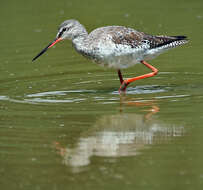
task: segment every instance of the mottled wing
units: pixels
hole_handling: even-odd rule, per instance
[[[139,46],[148,45],[150,50],[151,49],[161,47],[169,44],[174,47],[187,42],[186,36],[154,36],[146,34],[142,32],[137,31],[130,28],[123,28],[116,32],[112,35],[112,39],[115,44],[118,44],[127,45],[133,48],[138,48]]]
[[[144,38],[143,40],[143,38],[145,34],[142,32],[137,31],[129,28],[123,28],[125,27],[121,28],[116,32],[112,34],[112,40],[115,44],[126,45],[130,46],[132,48],[136,48],[142,45],[143,43]]]

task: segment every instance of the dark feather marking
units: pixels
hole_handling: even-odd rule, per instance
[[[142,36],[137,33],[132,32],[132,31],[127,33],[126,34],[124,30],[123,32],[122,32],[119,34],[113,36],[112,39],[115,44],[129,45],[130,46],[133,48],[136,48],[140,43],[141,45],[142,40]]]
[[[151,49],[160,47],[171,43],[177,41],[187,40],[186,38],[188,37],[184,36],[154,36],[146,35],[145,34],[144,39],[148,41],[149,44]]]

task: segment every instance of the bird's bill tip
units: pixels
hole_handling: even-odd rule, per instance
[[[34,61],[40,56],[46,52],[46,51],[57,43],[63,39],[61,38],[57,38],[46,47],[38,54],[36,55],[38,56],[36,56],[31,60]]]

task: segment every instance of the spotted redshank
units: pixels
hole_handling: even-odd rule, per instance
[[[59,27],[58,32],[55,39],[35,57],[34,57],[32,61],[36,60],[40,56],[50,48],[60,41],[67,39],[72,40],[73,45],[77,52],[90,59],[103,66],[111,67],[117,69],[121,85],[118,92],[125,92],[128,85],[132,82],[137,80],[146,78],[151,77],[157,74],[158,70],[154,67],[146,62],[146,61],[154,58],[163,52],[174,47],[179,46],[188,42],[187,37],[185,36],[155,36],[151,35],[129,28],[122,26],[109,26],[98,28],[93,30],[89,35],[84,26],[77,21],[77,20],[65,20]],[[138,63],[141,63],[153,71],[150,73],[135,77],[126,79],[124,80],[121,73],[121,69],[129,67],[134,65]]]

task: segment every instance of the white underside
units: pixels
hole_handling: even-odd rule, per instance
[[[104,45],[99,46],[102,48],[96,49],[98,50],[94,52],[95,56],[95,60],[99,65],[107,67],[112,68],[120,69],[127,68],[134,65],[138,63],[142,60],[144,59],[144,55],[146,51],[148,48],[147,46],[140,48],[131,48],[130,46],[126,45],[120,45],[114,44],[112,43],[111,45],[104,47]]]
[[[134,49],[128,46],[127,45],[125,49],[123,45],[122,44],[122,48],[116,48],[116,51],[112,49],[104,49],[106,50],[101,52],[103,53],[97,53],[99,54],[95,60],[99,65],[111,68],[120,69],[128,68],[129,67],[133,66],[143,60],[150,60],[156,57],[165,50],[156,50],[158,51],[153,50],[149,50],[148,47],[136,48],[134,48]]]

